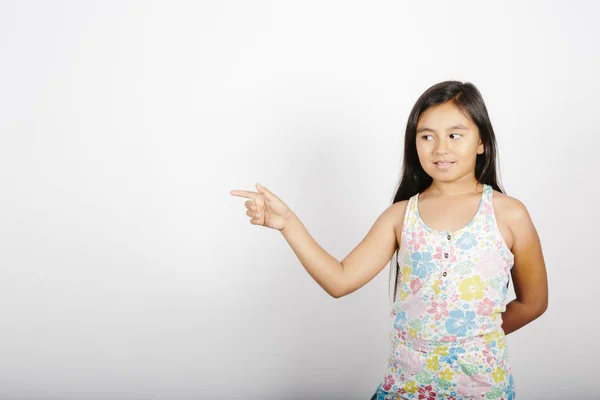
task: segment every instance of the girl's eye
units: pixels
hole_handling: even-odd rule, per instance
[[[457,135],[461,137],[462,137],[462,134],[458,134],[454,133],[451,135]]]
[[[432,135],[426,135],[422,136],[422,139],[429,140],[426,138],[431,137],[432,137]]]

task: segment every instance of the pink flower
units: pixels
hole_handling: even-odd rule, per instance
[[[405,311],[408,319],[414,319],[419,317],[422,313],[426,311],[427,305],[420,296],[413,296],[408,298],[403,302],[401,304],[401,309]]]
[[[482,209],[482,212],[485,214],[492,214],[492,208],[490,204],[489,203],[485,203]]]
[[[453,342],[457,340],[457,336],[453,335],[447,335],[449,336],[445,336],[441,338],[440,337],[440,341],[445,342]]]
[[[416,278],[410,282],[410,285],[412,292],[413,295],[417,293],[420,289],[423,286],[424,282],[418,278]]]
[[[485,348],[482,352],[482,353],[486,360],[490,368],[494,368],[495,366],[495,361],[496,361],[492,354],[490,350],[486,349]]]
[[[432,386],[430,385],[429,385],[424,388],[420,388],[418,389],[419,393],[419,395],[418,399],[423,400],[421,399],[428,400],[432,400],[436,399],[436,394],[433,390]]]
[[[415,374],[421,372],[424,366],[425,360],[421,360],[419,352],[409,350],[407,347],[403,346],[398,350],[398,358],[399,362],[409,374]]]
[[[395,382],[395,381],[392,375],[389,375],[384,378],[384,382],[382,386],[385,391],[389,391],[392,387]]]
[[[447,317],[449,316],[447,303],[445,300],[440,303],[438,303],[434,301],[432,301],[431,306],[431,308],[427,310],[430,313],[435,315],[434,318],[437,322],[438,321],[443,317]]]
[[[425,234],[423,230],[419,229],[418,233],[413,231],[411,234],[411,239],[409,240],[409,244],[413,245],[415,250],[418,250],[420,247],[420,245],[426,245]]]
[[[486,297],[479,303],[477,311],[477,314],[486,316],[491,314],[493,310],[494,304],[494,302],[490,300],[490,299]]]
[[[486,377],[478,374],[473,376],[462,375],[458,378],[457,382],[458,386],[458,394],[464,396],[483,397],[490,390],[491,386]]]
[[[445,259],[443,252],[441,247],[436,247],[435,254],[434,252],[433,258],[439,260]],[[455,254],[451,254],[449,258],[449,261],[453,263],[457,261],[456,255]]]
[[[491,278],[497,276],[501,273],[501,268],[503,268],[505,264],[504,260],[495,252],[488,251],[481,256],[479,261],[475,265],[475,272],[483,278]]]

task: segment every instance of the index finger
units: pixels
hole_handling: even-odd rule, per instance
[[[248,198],[252,200],[254,200],[254,198],[259,194],[256,192],[254,192],[242,190],[233,190],[229,192],[231,195],[236,196]]]

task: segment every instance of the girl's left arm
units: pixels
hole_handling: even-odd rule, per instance
[[[502,327],[506,335],[513,332],[539,317],[546,311],[548,304],[548,291],[547,274],[539,236],[526,207],[516,198],[508,214],[509,226],[513,236],[513,245],[511,250],[514,255],[514,265],[511,272],[516,299],[508,303],[505,311],[502,315],[503,322]]]

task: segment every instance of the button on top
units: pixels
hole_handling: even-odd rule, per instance
[[[451,239],[451,235],[448,235],[447,238],[449,241]]]
[[[447,272],[445,270],[443,273],[444,278],[445,277],[447,276]]]
[[[448,258],[449,256],[448,252],[447,254],[446,252],[444,255],[445,258]]]

